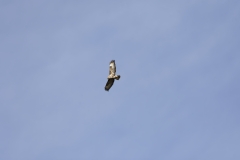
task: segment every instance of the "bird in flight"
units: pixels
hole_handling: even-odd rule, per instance
[[[120,75],[116,75],[116,67],[115,60],[113,60],[110,62],[109,69],[109,74],[107,78],[108,80],[106,84],[105,89],[106,91],[110,91],[109,90],[112,86],[114,83],[115,78],[117,80],[121,79],[120,78]]]

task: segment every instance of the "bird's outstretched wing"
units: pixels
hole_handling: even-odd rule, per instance
[[[109,91],[109,90],[112,86],[114,83],[114,78],[110,78],[110,80],[109,78],[106,84],[105,89],[107,91]]]
[[[115,62],[113,59],[110,63],[109,68],[109,76],[113,77],[116,73],[116,67]]]

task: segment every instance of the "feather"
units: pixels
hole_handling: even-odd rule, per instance
[[[114,83],[114,78],[110,78],[110,80],[109,78],[106,84],[105,89],[107,91],[109,91],[109,90],[112,86]]]

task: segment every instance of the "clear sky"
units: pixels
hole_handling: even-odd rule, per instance
[[[70,0],[66,1],[56,0],[0,0],[0,7],[0,160],[7,160],[240,160],[240,154],[240,0],[121,0],[117,1],[103,0],[82,1]],[[113,58],[116,62],[117,74],[121,74],[121,79],[115,83],[108,93],[104,89],[108,75],[109,63]]]

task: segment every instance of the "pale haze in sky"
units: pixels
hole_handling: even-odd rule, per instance
[[[118,1],[102,0],[82,1],[70,0],[66,1],[52,0],[33,1],[29,0],[0,0],[0,7],[0,160],[7,160],[240,160],[240,154],[240,0],[125,0]],[[109,61],[116,60],[117,72],[121,77],[107,93],[104,89],[109,71]]]

